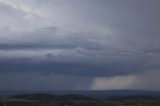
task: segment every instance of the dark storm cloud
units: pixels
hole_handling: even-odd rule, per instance
[[[124,75],[132,74],[140,71],[141,67],[136,65],[138,64],[132,65],[129,64],[121,65],[117,63],[112,64],[108,65],[91,64],[87,63],[60,63],[56,62],[42,63],[31,63],[24,61],[25,59],[22,60],[20,61],[19,59],[18,63],[15,59],[13,62],[6,62],[0,63],[1,73],[16,72],[24,73],[39,72],[44,72],[52,74],[72,75],[81,76],[102,77],[107,76]]]
[[[90,85],[92,81],[92,78],[84,77],[71,76],[65,75],[54,75],[54,74],[47,76],[43,74],[39,73],[1,73],[0,76],[0,83],[1,85],[0,90],[13,90],[17,91],[18,90],[23,90],[21,89],[28,91],[43,91],[45,90],[43,89],[52,91],[55,90],[76,90],[89,89]]]
[[[42,28],[35,28],[31,31],[20,31],[22,32],[7,31],[2,28],[1,33],[2,31],[0,42],[0,73],[19,72],[25,73],[38,72],[43,72],[52,74],[71,75],[83,76],[100,77],[108,77],[124,75],[128,75],[144,73],[148,70],[159,70],[159,59],[160,61],[159,53],[160,55],[159,49],[160,31],[159,33],[160,24],[159,17],[160,19],[159,6],[160,2],[157,0],[123,0],[119,1],[115,0],[103,0],[100,2],[95,0],[93,1],[89,0],[86,2],[81,2],[80,0],[77,2],[66,2],[62,0],[58,5],[58,6],[62,7],[57,9],[53,5],[55,4],[51,2],[43,6],[48,13],[49,14],[53,14],[48,16],[46,12],[46,17],[51,17],[47,20],[57,17],[52,12],[52,10],[56,9],[61,17],[56,18],[61,25],[61,21],[66,24],[61,26],[47,25],[51,27],[45,27],[41,24]],[[5,9],[1,3],[0,10],[2,11],[3,9],[9,11],[13,9],[14,12],[11,11],[12,14],[19,14],[17,19],[21,18],[20,26],[27,21],[27,18],[24,18],[28,12],[22,13],[25,11],[19,10],[17,13],[17,9],[5,4]],[[73,22],[74,27],[81,25],[86,27],[84,29],[75,29],[69,24]],[[64,31],[61,29],[66,28],[65,25],[70,28],[68,31]],[[7,12],[4,16],[8,17],[10,12]],[[41,5],[34,8],[41,8]],[[38,22],[42,20],[37,18]],[[65,12],[69,13],[66,16]],[[83,30],[86,28],[88,28],[87,30]],[[14,38],[13,40],[10,38]]]
[[[55,28],[46,28],[34,32],[28,33],[28,35],[21,39],[25,39],[25,41],[17,41],[7,42],[7,39],[5,43],[0,45],[0,50],[6,52],[1,54],[1,60],[0,65],[1,73],[17,72],[22,73],[43,72],[51,74],[70,75],[82,76],[99,77],[103,77],[108,76],[106,77],[117,76],[135,74],[139,74],[147,70],[154,69],[159,69],[159,63],[155,62],[159,60],[159,49],[142,48],[132,47],[133,46],[127,47],[120,46],[116,47],[112,47],[101,45],[101,42],[93,42],[89,39],[93,39],[92,35],[86,35],[86,33],[78,33],[70,34],[66,33],[67,37],[59,38],[53,36],[57,36]],[[35,62],[36,58],[34,56],[24,57],[28,55],[24,50],[27,50],[28,52],[33,51],[40,54],[42,49],[47,51],[41,55],[37,58],[46,58],[39,61]],[[5,58],[5,53],[9,53],[11,56],[13,51],[15,52],[20,50],[22,56],[18,58],[18,52],[16,53],[16,57],[12,56],[8,58],[7,55]],[[56,56],[52,50],[58,50],[63,51]],[[73,35],[78,35],[76,37]]]
[[[90,41],[90,39],[92,39],[96,40],[96,37],[92,37],[92,33],[79,32],[75,33],[64,32],[63,35],[59,34],[57,34],[57,28],[55,27],[44,27],[46,28],[41,28],[36,30],[32,32],[11,33],[6,34],[6,35],[10,37],[11,36],[18,36],[19,38],[13,40],[9,38],[3,38],[1,39],[2,43],[0,43],[0,50],[11,50],[34,49],[73,49],[79,47],[90,49],[102,49],[101,45],[97,42]],[[1,34],[3,35],[1,36],[5,36],[5,34]],[[20,35],[24,34],[23,35],[23,36]],[[63,36],[64,35],[66,36]]]

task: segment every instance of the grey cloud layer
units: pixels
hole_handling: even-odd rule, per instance
[[[130,46],[130,47],[120,46],[122,45],[116,46],[112,46],[105,45],[100,42],[92,42],[93,36],[91,35],[79,34],[73,33],[75,34],[68,34],[67,32],[65,37],[58,38],[55,30],[50,28],[46,32],[46,27],[44,31],[37,32],[27,33],[30,34],[24,37],[25,41],[15,41],[9,42],[9,45],[7,41],[0,45],[1,60],[0,64],[1,72],[44,72],[56,74],[78,75],[83,76],[112,76],[123,75],[136,74],[140,72],[144,72],[151,69],[157,69],[159,64],[157,61],[159,60],[159,49],[155,49],[153,50],[149,48],[139,48]]]
[[[128,0],[123,0],[120,2],[116,0],[102,0],[101,2],[93,1],[82,2],[79,0],[76,2],[66,2],[62,0],[61,2],[56,1],[57,5],[54,7],[50,6],[55,4],[55,1],[42,5],[36,6],[35,9],[38,15],[39,11],[43,9],[48,12],[49,15],[42,18],[37,17],[35,21],[35,15],[29,14],[34,17],[30,18],[31,22],[24,27],[28,28],[33,25],[32,21],[36,23],[35,25],[40,26],[40,28],[35,26],[29,31],[11,31],[14,24],[18,27],[29,21],[28,19],[24,20],[26,18],[20,16],[26,16],[21,9],[21,11],[16,8],[10,7],[10,5],[2,4],[0,6],[0,11],[4,10],[7,13],[1,18],[10,17],[14,17],[10,22],[16,22],[11,25],[4,22],[5,25],[1,27],[0,44],[0,65],[1,73],[7,72],[43,72],[57,74],[73,75],[98,77],[137,74],[151,70],[159,70],[160,51],[159,44],[160,37],[159,34],[160,23],[159,18],[160,18],[159,7],[160,2],[156,0],[150,1],[146,0]],[[48,20],[42,19],[47,16],[50,22],[53,22],[51,26],[49,23],[47,28],[45,23],[43,27],[43,24]],[[65,30],[67,24],[69,29],[70,30]],[[54,11],[60,19],[54,15]],[[79,26],[85,26],[84,29]],[[58,22],[60,26],[56,26]],[[74,24],[76,28],[72,27]],[[22,20],[19,22],[16,20]],[[54,24],[55,20],[57,23]],[[75,8],[75,10],[71,9]]]

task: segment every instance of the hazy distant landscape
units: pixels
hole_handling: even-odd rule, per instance
[[[52,94],[53,92],[49,94],[50,93],[33,93],[23,94],[11,95],[6,97],[2,97],[2,95],[0,101],[0,106],[9,106],[160,106],[160,92],[152,91],[125,90],[113,90],[111,91],[61,91],[57,92],[57,94]],[[72,92],[72,94],[69,94],[69,92],[71,93]],[[85,94],[86,92],[86,96]]]

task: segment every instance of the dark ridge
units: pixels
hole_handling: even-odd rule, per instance
[[[72,100],[83,101],[81,100],[86,101],[93,101],[97,100],[90,97],[78,94],[73,94],[59,95],[47,94],[43,93],[45,94],[41,93],[36,93],[34,94],[24,94],[14,95],[8,98],[11,99],[21,99],[30,100],[45,101],[67,101]]]
[[[13,99],[20,99],[33,100],[46,101],[55,100],[59,97],[56,95],[50,94],[40,93],[37,93],[33,94],[24,94],[14,95],[8,98]]]
[[[98,99],[105,99],[111,97],[119,96],[120,97],[133,96],[142,95],[146,95],[154,97],[160,97],[160,91],[154,91],[138,90],[100,90],[102,91],[94,90],[86,90],[82,91],[78,90],[80,91],[76,90],[78,91],[70,90],[49,90],[47,91],[0,91],[0,97],[9,97],[13,95],[31,94],[37,94],[35,93],[40,92],[40,94],[51,94],[55,96],[59,95],[63,96],[62,95],[72,94],[77,95],[82,95]]]
[[[96,100],[88,96],[86,96],[79,94],[65,94],[67,95],[63,95],[59,96],[60,99],[65,100]]]
[[[139,95],[133,96],[134,95],[130,96],[113,96],[106,99],[106,100],[111,101],[127,101],[131,100],[134,101],[147,100],[160,100],[160,97],[156,96],[156,97],[148,95]]]

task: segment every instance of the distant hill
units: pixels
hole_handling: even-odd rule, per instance
[[[114,97],[119,96],[117,97],[124,96],[122,97],[131,96],[138,96],[140,95],[145,96],[156,97],[160,97],[160,91],[154,91],[138,90],[92,90],[80,91],[76,91],[69,90],[65,91],[3,91],[1,92],[0,90],[0,95],[1,97],[6,96],[16,95],[27,94],[37,94],[35,93],[39,92],[43,94],[50,94],[48,95],[50,99],[51,97],[52,99],[57,98],[57,95],[65,95],[63,96],[61,97],[64,98],[66,97],[64,96],[68,94],[70,94],[83,95],[87,97],[90,97],[98,99],[106,99],[112,97]]]
[[[77,101],[75,100],[80,101],[90,101],[94,100],[94,101],[96,100],[90,97],[78,94],[72,94],[60,95],[46,94],[40,93],[36,93],[34,94],[22,94],[10,96],[9,99],[20,99],[31,100],[46,101],[71,101],[72,100]]]
[[[92,98],[91,97],[79,94],[67,94],[59,96],[59,99],[64,100],[96,100]]]
[[[103,100],[114,101],[128,101],[128,100],[132,101],[136,101],[149,100],[160,100],[160,96],[154,96],[156,97],[144,95],[138,95],[136,96],[113,96],[105,99]]]
[[[33,94],[22,94],[14,95],[8,98],[13,99],[20,99],[33,100],[37,100],[42,101],[40,100],[46,101],[55,100],[59,97],[58,96],[51,94],[37,93]]]
[[[91,96],[93,96],[97,98],[104,99],[112,97],[121,97],[136,96],[144,96],[157,97],[155,98],[160,97],[160,91],[154,91],[140,90],[105,90],[103,91],[92,91],[86,92],[86,95]]]

